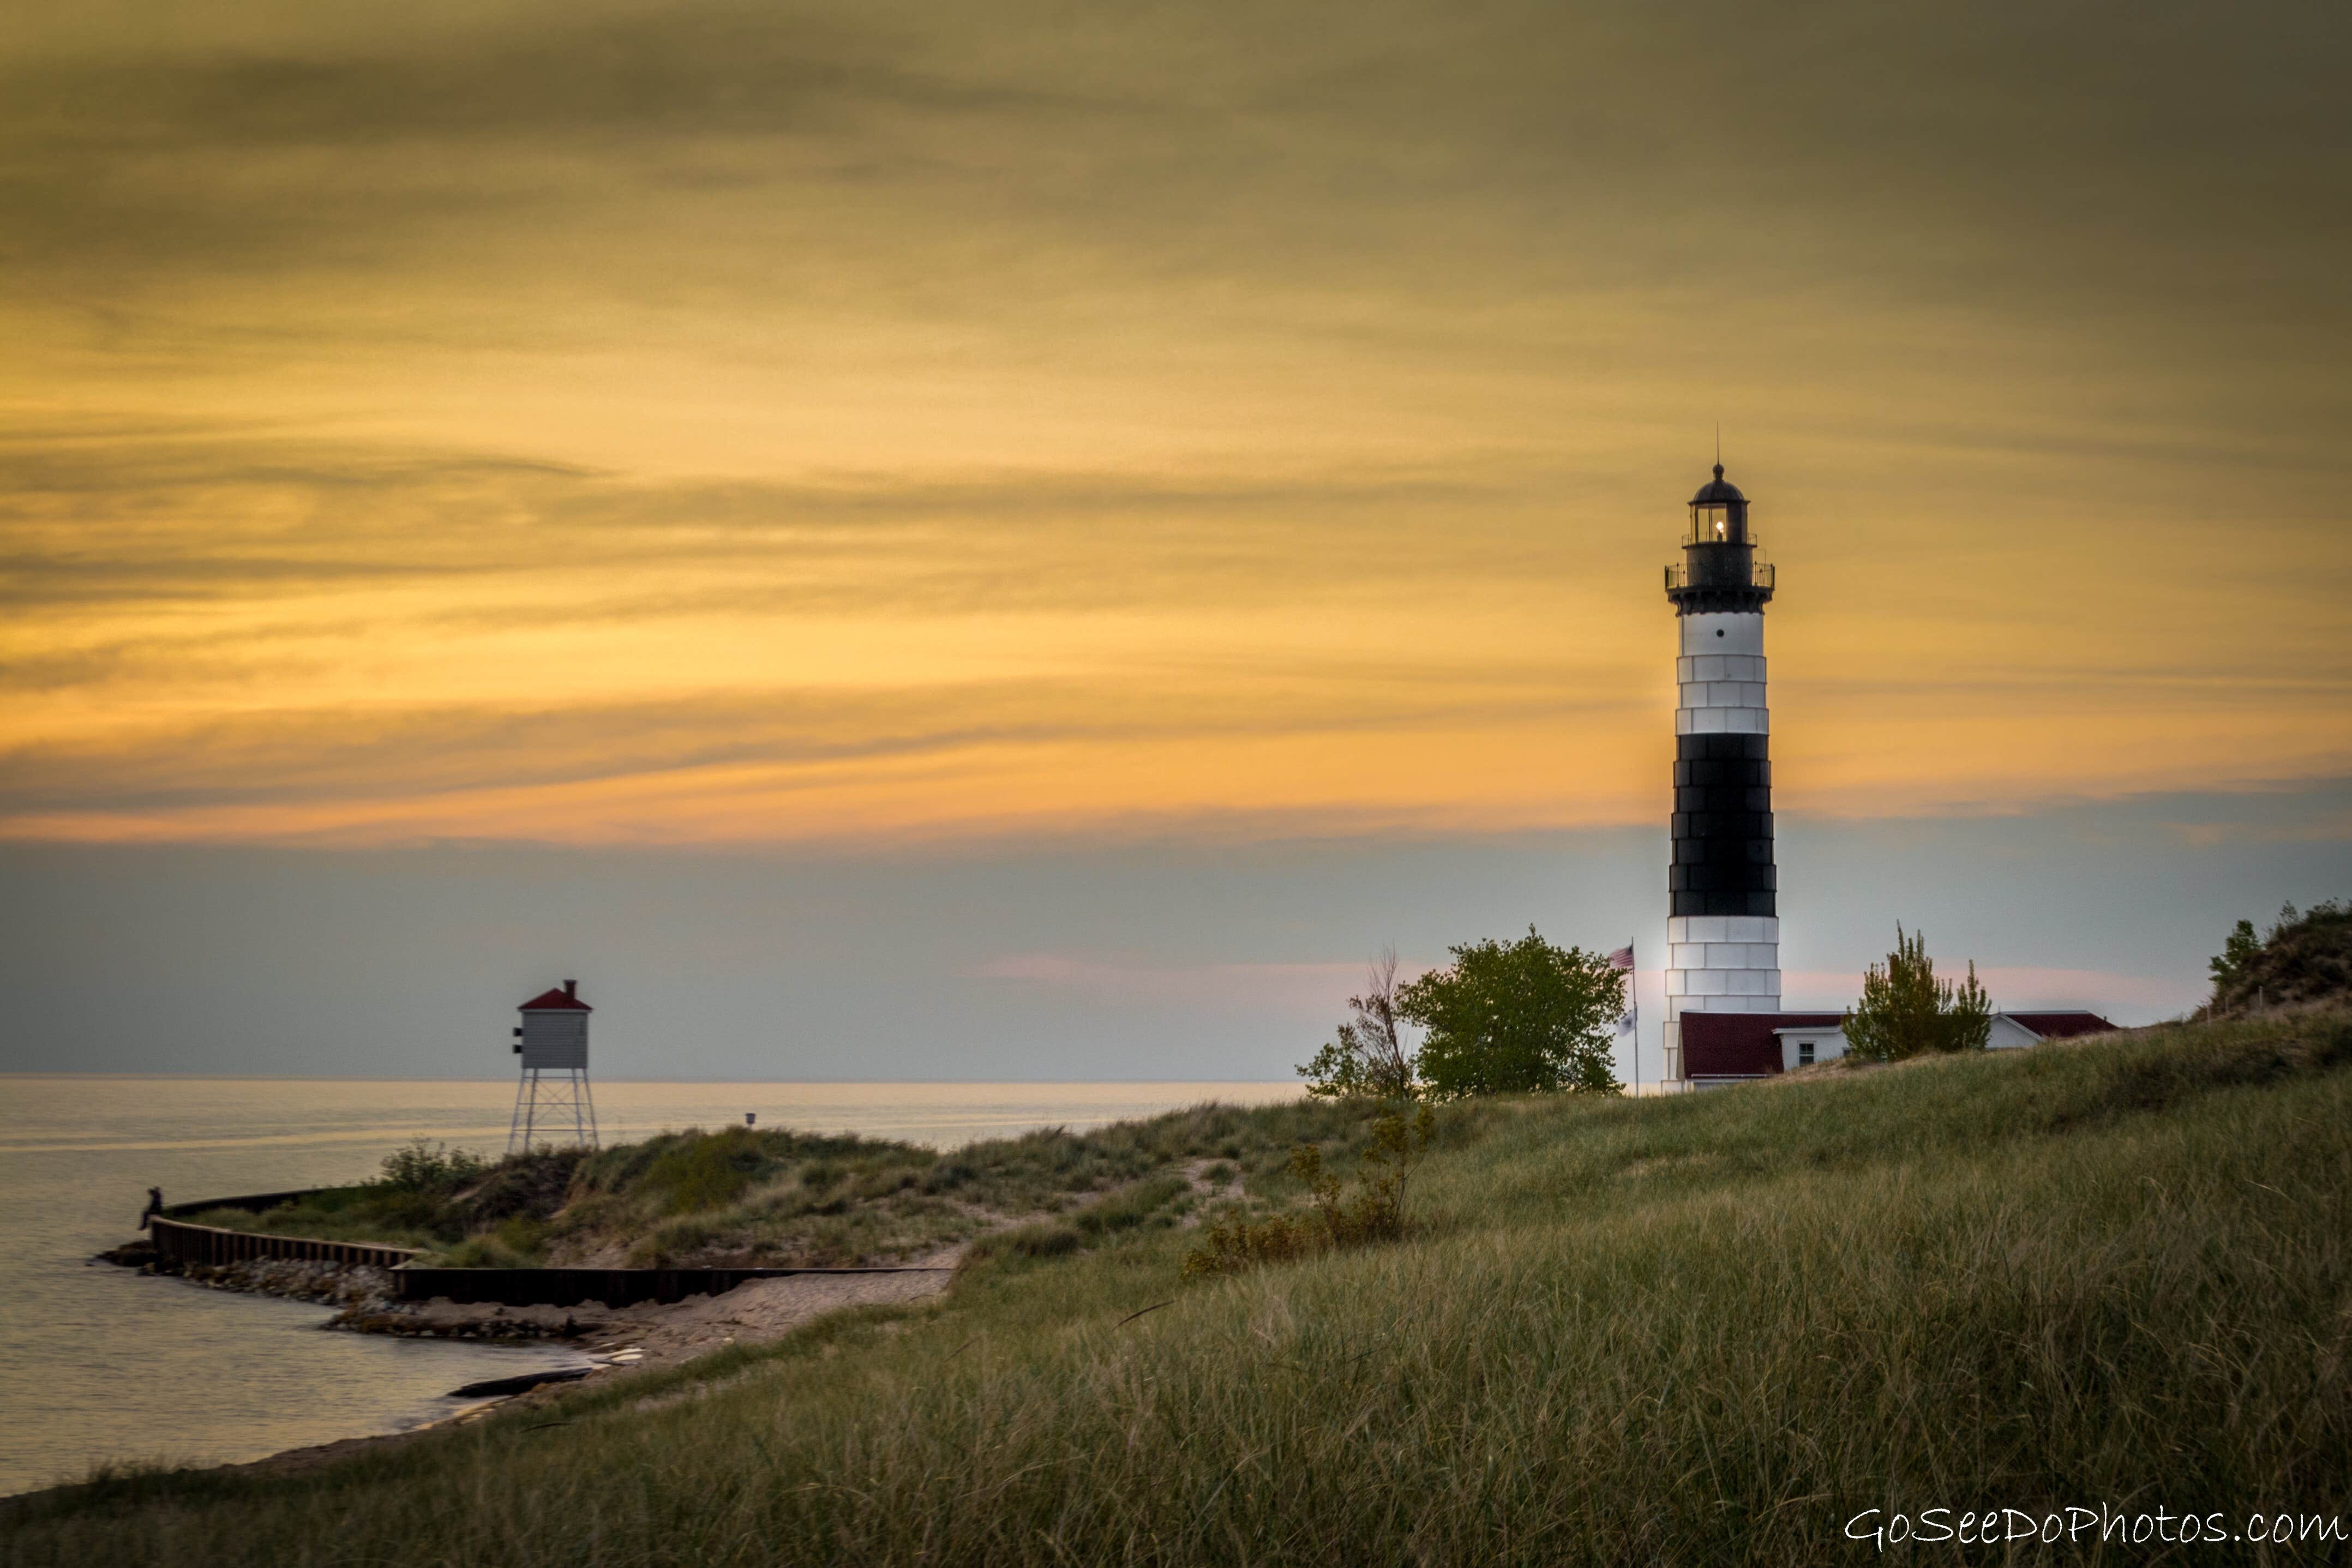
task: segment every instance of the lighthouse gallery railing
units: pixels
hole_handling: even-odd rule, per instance
[[[1741,587],[1737,581],[1726,581],[1718,575],[1710,571],[1704,581],[1695,582],[1688,563],[1669,563],[1664,568],[1664,586],[1669,592],[1696,586],[1709,588]],[[1775,566],[1769,562],[1751,561],[1747,586],[1769,591],[1775,587]]]

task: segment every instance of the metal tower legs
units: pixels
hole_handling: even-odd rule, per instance
[[[508,1155],[527,1151],[540,1142],[573,1142],[594,1149],[600,1143],[588,1077],[585,1070],[524,1068],[510,1124]]]

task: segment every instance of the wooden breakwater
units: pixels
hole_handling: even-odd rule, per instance
[[[416,1255],[415,1249],[226,1229],[157,1216],[149,1221],[150,1244],[159,1260],[178,1265],[215,1267],[255,1259],[320,1261],[396,1270]],[[215,1202],[207,1207],[234,1207]]]
[[[407,1302],[446,1299],[456,1304],[540,1305],[571,1307],[597,1303],[610,1310],[646,1302],[674,1303],[693,1295],[718,1295],[751,1281],[782,1277],[951,1272],[950,1269],[933,1267],[624,1269],[560,1268],[520,1269],[403,1267],[394,1272],[399,1299]]]

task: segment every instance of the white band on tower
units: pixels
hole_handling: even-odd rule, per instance
[[[1676,734],[1734,733],[1762,734],[1769,732],[1765,656],[1762,651],[1762,613],[1693,613],[1679,618],[1680,653],[1675,663],[1680,698],[1676,714]]]

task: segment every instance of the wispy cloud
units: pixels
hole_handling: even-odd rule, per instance
[[[1654,581],[1717,419],[1785,574],[1772,631],[1781,804],[1864,816],[2337,776],[2352,765],[2346,536],[2340,261],[2352,216],[2310,198],[2352,172],[2352,110],[2323,71],[2343,19],[2282,3],[2148,23],[2121,5],[1977,6],[1965,20],[1837,0],[1806,9],[1385,6],[1337,29],[1308,6],[949,11],[912,3],[553,6],[515,0],[403,20],[313,7],[211,14],[136,0],[28,18],[0,54],[0,830],[26,836],[740,838],[1655,821],[1664,787],[1669,623]]]
[[[970,966],[960,972],[965,977],[1084,995],[1099,1000],[1140,1002],[1206,1011],[1278,1009],[1291,1011],[1339,1013],[1349,991],[1364,978],[1362,962],[1182,964],[1152,955],[1117,955],[1046,951],[1007,954]]]

